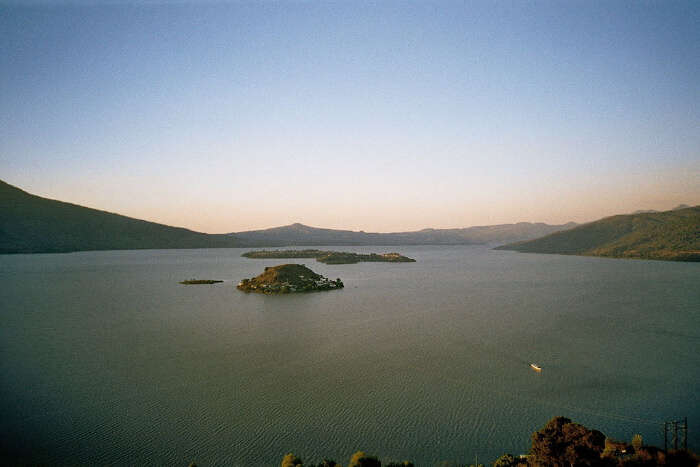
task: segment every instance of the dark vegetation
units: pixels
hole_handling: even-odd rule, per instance
[[[306,249],[302,250],[263,250],[249,251],[242,254],[241,256],[256,259],[277,259],[300,258],[318,258],[324,255],[326,251],[314,249]]]
[[[270,294],[281,294],[330,290],[339,289],[345,286],[339,278],[334,281],[326,278],[314,272],[303,265],[295,264],[284,264],[278,266],[270,267],[266,267],[263,273],[251,279],[243,279],[238,285],[238,289],[247,292],[252,292]]]
[[[415,259],[409,258],[394,252],[390,253],[377,254],[373,253],[369,254],[360,254],[344,252],[329,252],[328,254],[316,259],[319,261],[328,264],[351,264],[359,262],[415,262]]]
[[[694,467],[698,465],[700,457],[688,451],[665,451],[652,446],[645,446],[640,435],[635,435],[630,444],[608,438],[599,431],[589,429],[564,417],[554,417],[543,428],[532,435],[532,446],[526,461],[529,466],[567,467],[572,466],[630,467],[635,466],[661,466]],[[518,464],[502,464],[504,466]]]
[[[493,467],[652,467],[657,466],[680,467],[698,467],[700,461],[700,457],[689,451],[665,451],[652,446],[645,446],[640,435],[635,435],[629,443],[607,438],[601,431],[589,429],[564,417],[555,417],[541,429],[531,435],[532,442],[529,454],[517,456],[510,454],[504,454],[492,462]],[[398,462],[392,461],[384,464],[376,457],[359,451],[351,456],[348,467],[409,467],[415,465],[409,461]],[[343,467],[334,461],[325,459],[319,463],[304,463],[301,458],[290,452],[282,460],[281,467]],[[459,464],[445,462],[437,465],[448,467],[485,467],[481,464],[477,465],[465,463]]]
[[[187,229],[168,226],[32,195],[4,182],[0,181],[0,253],[48,253],[95,250],[150,249],[240,247],[240,243],[235,236],[225,235],[213,235],[195,232]]]
[[[221,283],[224,281],[220,280],[210,280],[192,279],[188,279],[190,280],[181,281],[180,284],[188,285],[192,285],[209,284]]]
[[[378,254],[374,253],[368,254],[362,254],[347,252],[328,251],[312,249],[307,249],[303,250],[262,250],[246,252],[241,255],[245,257],[258,259],[281,258],[315,258],[317,261],[328,264],[352,264],[360,262],[415,262],[415,260],[401,255],[397,253],[390,253]]]
[[[548,253],[662,260],[689,261],[700,261],[700,206],[668,211],[612,216],[562,232],[554,233],[538,239],[501,246],[496,249],[513,250],[523,252]]]
[[[342,465],[333,460],[325,459],[316,464],[312,463],[303,463],[301,458],[292,453],[288,453],[284,457],[281,463],[281,467],[342,467]],[[358,451],[350,457],[348,467],[381,467],[382,464],[376,456],[370,455],[362,451]],[[387,467],[414,467],[414,463],[407,461],[400,462],[392,461],[384,465]]]

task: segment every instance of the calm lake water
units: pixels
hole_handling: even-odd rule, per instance
[[[344,464],[358,448],[379,455],[384,459],[412,459],[420,466],[432,466],[440,461],[489,462],[504,452],[527,453],[530,434],[556,415],[564,415],[615,438],[630,440],[638,432],[650,443],[663,443],[662,421],[688,416],[690,447],[700,450],[700,264],[539,255],[490,250],[484,247],[416,246],[410,247],[348,247],[343,250],[362,252],[397,251],[417,259],[417,263],[326,265],[307,259],[297,261],[328,277],[342,278],[347,288],[332,292],[281,296],[246,295],[234,288],[239,279],[259,274],[264,267],[294,260],[255,260],[240,257],[241,249],[96,252],[65,254],[0,256],[0,445],[3,457],[31,463],[62,464],[197,465],[276,466],[290,449],[310,462],[328,456]],[[226,279],[219,285],[184,286],[177,283],[188,278]],[[538,375],[528,367],[529,362],[538,362],[545,370]]]

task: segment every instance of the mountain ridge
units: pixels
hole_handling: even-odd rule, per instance
[[[173,227],[61,201],[36,196],[0,180],[0,253],[59,253],[79,251],[138,249],[203,248],[239,247],[239,242],[235,237],[221,234],[206,234],[179,227]]]
[[[498,247],[499,250],[513,250],[521,252],[544,253],[625,258],[685,261],[700,261],[700,205],[692,207],[677,207],[668,211],[658,212],[650,212],[611,216],[564,231],[558,232],[533,240],[516,242]]]
[[[575,227],[577,224],[572,222],[560,225],[552,225],[541,223],[520,222],[513,224],[502,224],[487,226],[477,226],[462,228],[439,229],[429,228],[414,231],[381,233],[313,227],[299,223],[265,229],[253,230],[231,233],[242,241],[277,246],[347,245],[412,245],[435,244],[457,245],[506,243],[516,238],[523,240],[535,238],[554,232]]]
[[[19,253],[57,253],[79,251],[141,249],[261,247],[288,246],[341,245],[413,245],[442,244],[447,245],[500,244],[535,238],[575,226],[577,224],[550,225],[542,223],[522,223],[447,229],[428,228],[409,232],[377,233],[312,227],[299,223],[268,229],[225,234],[207,234],[180,227],[170,226],[34,195],[0,180],[0,254]]]

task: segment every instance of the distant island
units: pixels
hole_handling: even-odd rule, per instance
[[[576,227],[572,229],[551,234],[538,239],[514,243],[498,247],[497,250],[512,250],[521,252],[544,253],[661,260],[686,261],[700,262],[700,206],[681,208],[662,212],[651,212],[613,216]]]
[[[224,281],[220,280],[210,280],[192,279],[188,279],[190,280],[185,280],[180,282],[180,284],[187,285],[195,285],[210,284],[221,283]]]
[[[326,278],[314,272],[310,269],[303,265],[297,264],[284,264],[272,267],[266,267],[263,273],[253,278],[240,281],[237,288],[245,292],[251,292],[269,294],[282,294],[306,292],[325,291],[343,288],[344,285],[339,277],[334,281]]]
[[[315,258],[317,261],[328,264],[352,264],[360,262],[415,262],[415,259],[409,258],[394,252],[379,254],[374,253],[368,254],[363,254],[348,252],[328,251],[312,249],[306,249],[304,250],[261,250],[246,252],[241,255],[244,257],[260,259],[283,258]]]

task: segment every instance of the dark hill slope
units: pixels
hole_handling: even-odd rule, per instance
[[[551,234],[541,238],[502,246],[497,249],[525,252],[581,255],[687,261],[700,261],[700,206],[671,210],[671,211],[612,216],[565,231]]]
[[[228,235],[211,235],[145,221],[64,202],[44,198],[30,194],[0,180],[0,253],[20,253],[65,252],[85,250],[199,248],[234,247],[239,246],[237,237]]]

